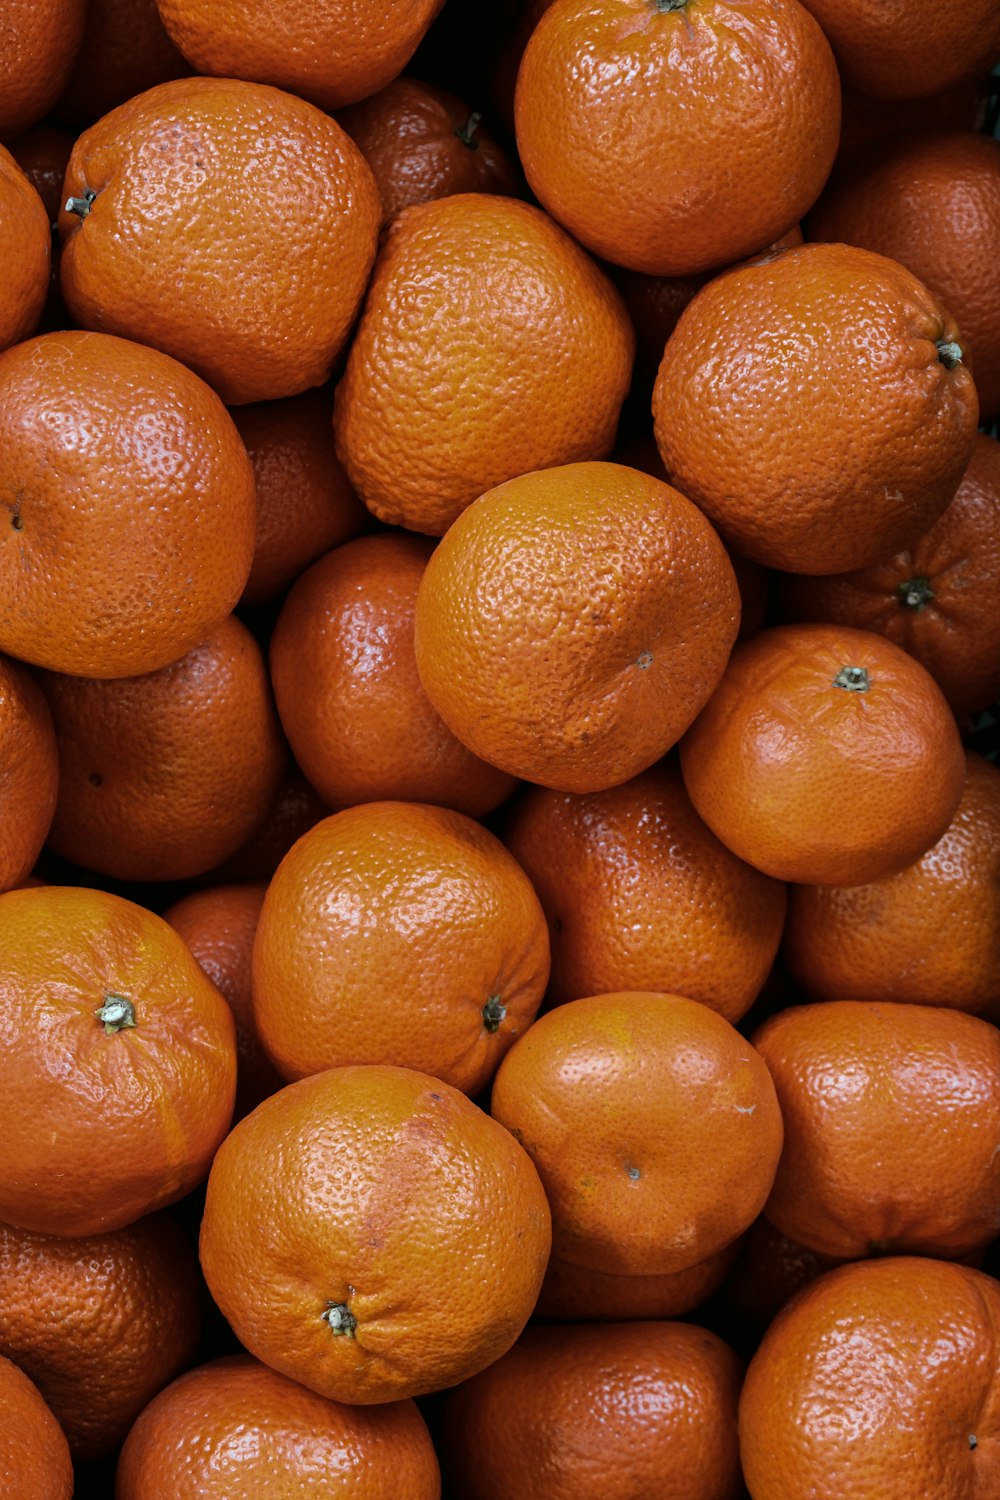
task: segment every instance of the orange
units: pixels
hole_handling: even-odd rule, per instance
[[[616,1322],[624,1320],[676,1318],[691,1311],[714,1293],[727,1277],[736,1257],[739,1240],[683,1270],[656,1275],[628,1275],[597,1271],[551,1257],[536,1308],[538,1317],[576,1322]]]
[[[592,252],[615,263],[654,275],[683,276],[733,262],[782,235],[815,201],[833,162],[839,133],[840,91],[834,59],[822,31],[796,0],[776,8],[759,0],[556,0],[542,15],[525,49],[516,83],[515,116],[518,149],[528,183],[546,209]]]
[[[334,424],[339,455],[360,495],[379,520],[439,536],[469,504],[490,487],[533,469],[606,456],[611,450],[632,364],[635,338],[621,299],[601,269],[538,208],[503,197],[465,192],[414,207],[401,213],[387,232],[335,402]]]
[[[1000,140],[967,130],[925,131],[900,135],[858,157],[825,193],[809,218],[809,238],[857,245],[902,263],[926,285],[954,318],[975,383],[983,420],[1000,415],[1000,268],[995,251],[1000,234]]]
[[[361,149],[379,187],[385,224],[405,207],[458,193],[515,194],[518,187],[518,174],[500,146],[480,122],[482,117],[451,92],[403,75],[363,101],[338,112],[337,120]]]
[[[63,202],[62,187],[66,168],[75,138],[71,133],[49,126],[37,126],[13,145],[10,153],[31,185],[41,198],[54,230]]]
[[[0,288],[0,348],[4,348],[25,338],[34,331],[41,314],[49,284],[51,260],[51,237],[43,201],[10,152],[0,146],[0,252],[3,256],[4,275]]]
[[[997,1444],[1000,1403],[1000,1289],[993,1278],[970,1268],[917,1258],[892,1258],[844,1266],[814,1281],[777,1315],[749,1366],[740,1400],[739,1425],[742,1466],[752,1500],[786,1500],[790,1496],[878,1496],[880,1500],[976,1500],[996,1494],[1000,1478]]]
[[[374,255],[380,212],[377,188],[360,152],[335,122],[305,101],[260,84],[227,79],[187,78],[159,84],[110,112],[79,137],[64,181],[68,207],[60,215],[62,288],[68,307],[79,323],[150,344],[191,366],[230,404],[292,396],[327,379],[360,303]]]
[[[939,689],[924,668],[892,643],[871,632],[830,625],[800,625],[768,629],[738,647],[715,694],[680,746],[681,768],[693,807],[718,837],[742,859],[778,879],[815,885],[856,885],[898,873],[921,856],[944,833],[958,805],[964,781],[964,757],[957,726]]]
[[[919,538],[948,506],[970,459],[979,411],[958,328],[932,293],[893,260],[844,245],[807,245],[723,275],[703,288],[683,312],[664,352],[652,400],[656,437],[671,482],[705,510],[731,547],[760,563],[800,573],[832,573],[873,564]]]
[[[160,918],[129,901],[95,890],[41,886],[0,895],[0,1221],[43,1234],[86,1236],[117,1229],[180,1198],[202,1181],[231,1117],[236,1069],[233,1021],[229,1009],[176,933]]]
[[[933,0],[906,0],[905,5],[890,3],[871,4],[869,0],[801,0],[829,37],[845,88],[882,99],[917,99],[987,73],[1000,58],[1000,14],[994,0],[971,0],[959,7],[942,6]]]
[[[985,125],[988,97],[988,80],[981,75],[973,79],[962,81],[936,93],[912,100],[886,100],[845,93],[842,100],[841,135],[836,166],[838,170],[846,158],[856,151],[909,130],[933,128],[937,131],[960,129],[977,132]]]
[[[162,915],[181,936],[198,962],[231,1007],[236,1027],[237,1079],[234,1119],[240,1119],[285,1082],[274,1068],[259,1038],[253,1012],[251,992],[251,963],[253,942],[266,888],[264,881],[212,887],[191,893],[171,905]]]
[[[822,1000],[903,1001],[1000,1016],[1000,770],[979,756],[969,752],[964,790],[955,815],[939,840],[920,859],[893,877],[843,888],[805,886],[791,889],[784,955],[793,977],[809,997]]]
[[[20,885],[27,878],[45,842],[55,811],[59,777],[58,753],[50,714],[39,687],[24,668],[0,656],[0,892]]]
[[[680,993],[708,1005],[734,1023],[747,1010],[761,988],[776,955],[784,923],[785,888],[737,858],[716,838],[693,810],[675,761],[669,760],[609,791],[579,795],[530,788],[512,807],[504,831],[505,842],[529,876],[545,908],[552,944],[552,974],[548,997],[557,1004],[587,995],[630,989]]]
[[[277,1370],[323,1395],[352,1404],[384,1403],[453,1385],[492,1363],[514,1343],[535,1304],[550,1246],[550,1214],[532,1161],[507,1132],[448,1084],[420,1072],[390,1067],[351,1067],[326,1071],[285,1087],[233,1128],[217,1153],[211,1170],[201,1231],[201,1262],[212,1295],[245,1348]]]
[[[74,1493],[74,1476],[69,1447],[60,1426],[32,1381],[7,1359],[0,1357],[0,1474],[10,1495],[30,1496],[32,1500],[72,1500]]]
[[[235,1496],[266,1495],[271,1500],[384,1500],[440,1500],[440,1475],[431,1439],[416,1407],[410,1400],[377,1407],[347,1407],[328,1401],[243,1354],[213,1360],[181,1377],[149,1404],[128,1436],[116,1472],[115,1500],[235,1500]]]
[[[834,1002],[794,1007],[768,1019],[752,1036],[772,1075],[785,1125],[783,1153],[764,1213],[782,1232],[813,1251],[846,1259],[884,1252],[959,1256],[984,1247],[1000,1232],[1000,1155],[995,1148],[1000,1130],[1000,1033],[988,1022],[951,1010],[928,1006]]]
[[[708,1007],[675,995],[628,992],[583,998],[545,1013],[507,1055],[494,1080],[491,1109],[494,1117],[518,1138],[536,1165],[552,1209],[554,1256],[566,1262],[603,1273],[635,1276],[660,1275],[689,1268],[730,1244],[756,1217],[768,1195],[781,1149],[782,1125],[774,1090],[763,1060],[729,1023]]]
[[[3,16],[4,47],[0,53],[0,139],[7,141],[16,139],[43,118],[55,102],[68,77],[80,43],[84,28],[85,0],[6,0]]]
[[[736,1500],[741,1493],[736,1418],[742,1368],[734,1352],[710,1331],[676,1322],[557,1328],[531,1327],[504,1358],[445,1397],[441,1446],[445,1471],[464,1500],[574,1500],[599,1495],[605,1500],[630,1500],[649,1495],[661,1500]]]
[[[87,125],[144,90],[192,71],[171,41],[164,28],[156,0],[87,0],[84,34],[66,85],[56,104],[55,113],[79,126]]]
[[[367,0],[360,6],[353,0],[320,0],[305,10],[293,0],[273,0],[264,11],[249,13],[242,0],[157,0],[162,18],[171,36],[197,72],[259,81],[280,86],[328,110],[364,98],[385,86],[403,70],[444,0]]]
[[[238,599],[250,568],[254,531],[253,472],[234,424],[216,395],[191,371],[159,352],[104,334],[65,332],[41,337],[0,354],[0,504],[7,515],[0,527],[0,649],[56,671],[109,678],[149,672],[178,659],[224,619]]]
[[[1000,584],[1000,443],[983,433],[977,433],[970,463],[953,500],[934,525],[908,548],[868,568],[821,578],[784,577],[779,590],[780,617],[792,621],[824,621],[879,632],[915,657],[934,677],[956,715],[965,715],[989,705],[1000,695],[1000,620],[993,606]]]
[[[496,837],[466,816],[441,808],[406,802],[375,802],[340,812],[306,833],[283,860],[267,890],[254,944],[252,980],[254,1016],[262,1041],[281,1073],[290,1080],[352,1063],[390,1064],[430,1073],[473,1095],[489,1083],[503,1055],[534,1019],[549,973],[549,947],[544,915],[528,878]]]
[[[233,417],[253,466],[257,500],[256,540],[252,566],[242,598],[243,604],[256,605],[280,597],[312,561],[359,533],[370,519],[336,457],[330,425],[331,400],[326,391],[309,391],[282,401],[251,404],[234,408]]]
[[[843,1258],[827,1256],[806,1248],[782,1233],[762,1215],[750,1228],[739,1244],[739,1253],[722,1295],[723,1301],[745,1329],[748,1325],[753,1333],[762,1332],[795,1293],[822,1274],[843,1264]]]
[[[563,791],[588,792],[615,786],[648,767],[674,744],[710,696],[723,671],[739,625],[739,598],[733,571],[718,537],[699,511],[678,492],[641,472],[618,465],[588,462],[527,474],[491,490],[461,516],[432,555],[417,596],[415,645],[418,672],[430,702],[459,739],[482,758],[514,775]]]
[[[112,1232],[68,1240],[0,1225],[0,1353],[14,1360],[34,1381],[63,1428],[76,1461],[93,1460],[117,1447],[148,1400],[191,1361],[198,1340],[200,1279],[195,1258],[186,1238],[168,1216],[159,1213]]]
[[[159,671],[129,678],[98,680],[45,672],[39,679],[52,713],[59,750],[59,795],[48,843],[54,852],[83,866],[127,880],[149,881],[186,878],[206,871],[237,851],[260,823],[277,788],[285,760],[285,750],[271,700],[265,662],[248,629],[231,615],[184,657]]]
[[[427,539],[396,532],[358,539],[325,555],[298,580],[286,601],[270,641],[270,665],[279,714],[296,759],[326,803],[339,807],[386,799],[437,803],[478,818],[493,809],[513,790],[515,779],[475,756],[446,727],[421,686],[414,653],[414,626],[417,592],[434,545]]]
[[[329,814],[330,809],[325,806],[294,764],[288,764],[271,804],[257,830],[236,853],[200,880],[198,884],[216,884],[240,881],[268,881],[283,857],[302,834]]]

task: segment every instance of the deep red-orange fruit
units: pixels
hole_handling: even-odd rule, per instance
[[[539,1318],[577,1322],[618,1322],[624,1320],[677,1318],[691,1311],[714,1293],[725,1280],[735,1261],[741,1241],[737,1240],[692,1266],[679,1271],[660,1274],[631,1275],[600,1271],[577,1265],[554,1256],[550,1258],[535,1311]]]
[[[74,1492],[74,1476],[69,1446],[59,1424],[34,1384],[17,1366],[5,1358],[0,1358],[0,1474],[10,1495],[30,1496],[32,1500],[72,1500]]]
[[[960,7],[941,6],[934,0],[878,0],[802,0],[830,39],[845,88],[884,99],[914,99],[929,95],[962,81],[986,75],[1000,58],[1000,14],[994,0],[969,0]]]
[[[0,287],[0,349],[27,338],[35,329],[41,314],[49,284],[51,261],[51,237],[45,208],[39,195],[10,152],[0,146],[0,252],[3,258],[4,274]]]
[[[30,872],[47,837],[55,809],[59,778],[58,753],[50,713],[39,688],[25,668],[0,656],[0,892],[21,885]]]
[[[13,141],[43,118],[55,102],[68,76],[82,37],[85,13],[85,0],[6,0],[3,16],[3,47],[0,51],[0,140]]]

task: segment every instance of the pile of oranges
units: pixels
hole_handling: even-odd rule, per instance
[[[985,751],[1000,681],[1000,194],[998,0],[511,0],[486,8],[465,0],[7,0],[0,29],[0,1486],[4,1500],[743,1500],[999,1500],[1000,1439],[1000,772]]]

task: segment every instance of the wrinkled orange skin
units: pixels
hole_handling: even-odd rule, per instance
[[[236,1072],[234,1029],[230,1010],[176,933],[160,918],[131,902],[96,890],[40,886],[0,895],[0,1221],[45,1234],[84,1236],[121,1228],[145,1214],[180,1199],[202,1180],[231,1118]],[[134,1004],[135,1026],[108,1034],[96,1013],[108,995],[125,997]]]
[[[537,1317],[574,1322],[617,1322],[624,1320],[677,1318],[689,1312],[708,1298],[725,1280],[735,1260],[739,1241],[735,1242],[694,1265],[679,1271],[657,1275],[622,1275],[593,1270],[551,1257],[535,1311]]]
[[[909,1002],[1000,1016],[1000,770],[979,756],[969,752],[965,785],[957,811],[941,838],[916,862],[889,879],[844,888],[799,886],[791,890],[784,945],[784,958],[796,981],[812,999]]]
[[[337,120],[360,148],[379,186],[384,225],[405,207],[459,193],[517,194],[518,173],[491,134],[477,122],[469,133],[471,109],[455,94],[403,75],[366,99],[337,113]]]
[[[584,1495],[616,1500],[655,1495],[658,1500],[737,1500],[742,1491],[735,1426],[741,1364],[731,1349],[708,1330],[675,1322],[618,1323],[599,1327],[530,1327],[507,1356],[445,1397],[441,1446],[445,1473],[464,1500],[580,1500]]]
[[[197,883],[218,884],[239,881],[269,880],[283,857],[302,834],[328,815],[330,811],[293,763],[287,768],[269,809],[259,827],[242,848]]]
[[[864,570],[810,579],[789,576],[779,581],[779,609],[784,620],[837,623],[880,633],[915,657],[934,677],[956,715],[962,716],[986,707],[1000,695],[1000,618],[994,606],[1000,584],[1000,443],[983,433],[977,433],[970,463],[953,501],[934,525],[908,549]]]
[[[231,1500],[235,1495],[266,1495],[269,1500],[328,1500],[332,1494],[350,1500],[440,1500],[440,1476],[432,1442],[417,1408],[410,1401],[376,1407],[346,1407],[330,1402],[243,1354],[212,1361],[183,1375],[147,1407],[129,1435],[116,1470],[115,1500]]]
[[[936,1007],[834,1002],[794,1007],[768,1019],[751,1037],[771,1072],[785,1127],[783,1152],[764,1213],[784,1234],[818,1253],[850,1259],[874,1253],[925,1254],[957,1257],[986,1246],[1000,1231],[1000,1156],[994,1148],[1000,1136],[1000,1032],[984,1020]]]
[[[745,1478],[753,1500],[787,1500],[791,1496],[878,1496],[880,1500],[906,1500],[933,1495],[935,1500],[991,1500],[1000,1485],[1000,1362],[1000,1288],[992,1277],[966,1267],[920,1258],[890,1258],[843,1266],[814,1281],[776,1316],[749,1367],[739,1403],[740,1449]]]
[[[4,45],[0,53],[0,137],[5,143],[14,140],[43,118],[55,102],[69,74],[83,34],[86,0],[4,0]]]
[[[924,668],[892,643],[871,632],[830,625],[789,625],[766,630],[738,647],[715,694],[681,744],[680,757],[686,788],[696,810],[718,837],[741,858],[778,879],[814,885],[854,885],[896,874],[921,856],[944,833],[960,801],[965,777],[965,760],[956,723],[940,691]],[[868,688],[854,690],[836,683],[846,667],[867,673]]]
[[[1000,13],[994,0],[969,0],[961,6],[943,6],[935,0],[845,0],[801,0],[829,37],[845,89],[885,99],[917,99],[987,73],[1000,58]]]
[[[609,791],[580,795],[531,788],[513,805],[504,830],[505,841],[534,884],[549,923],[553,959],[548,998],[557,1004],[587,995],[630,989],[680,993],[706,1004],[734,1023],[750,1007],[772,966],[784,928],[785,888],[738,859],[713,835],[692,808],[676,763],[670,760]]]
[[[379,520],[439,536],[469,504],[490,487],[531,470],[608,455],[631,374],[635,335],[618,292],[589,256],[540,209],[502,196],[464,193],[418,205],[399,214],[387,232],[335,401],[334,424],[338,453],[359,494]]]
[[[996,249],[1000,236],[1000,140],[971,131],[924,130],[898,136],[857,159],[824,194],[809,218],[809,239],[853,244],[900,262],[930,289],[957,324],[979,398],[981,420],[988,421],[1000,413],[1000,269]]]
[[[148,88],[193,71],[171,41],[164,28],[155,0],[87,0],[83,37],[66,85],[54,109],[59,119],[67,119],[79,127],[87,125]]]
[[[269,645],[271,674],[282,724],[298,763],[329,806],[343,807],[381,799],[428,802],[481,818],[514,790],[515,779],[475,756],[448,729],[422,689],[414,655],[414,623],[417,592],[434,544],[428,539],[397,532],[362,538],[325,555],[298,580],[283,607]]]
[[[33,1383],[16,1365],[0,1357],[0,1472],[10,1495],[32,1496],[32,1500],[72,1500],[74,1492],[74,1475],[68,1443],[56,1419]]]
[[[254,530],[253,472],[234,424],[216,395],[191,371],[154,350],[106,335],[73,331],[46,335],[0,354],[0,649],[56,671],[106,678],[150,672],[180,658],[225,618],[238,599],[251,564]]]
[[[327,380],[358,308],[374,257],[380,212],[377,188],[360,152],[335,122],[305,101],[258,83],[198,77],[165,82],[118,107],[83,133],[75,145],[65,180],[66,197],[82,198],[87,188],[97,195],[84,219],[64,209],[58,224],[62,236],[61,283],[67,305],[78,322],[151,345],[182,361],[211,384],[229,405],[293,395]]]
[[[960,332],[935,297],[896,262],[850,246],[813,244],[729,272],[706,285],[685,309],[665,349],[652,400],[656,440],[672,483],[704,509],[732,548],[765,565],[799,573],[826,574],[869,565],[914,542],[948,507],[971,456],[979,412],[973,378],[963,362],[946,369],[936,344],[961,344]]]
[[[768,1196],[781,1149],[782,1125],[772,1083],[762,1060],[728,1022],[704,1005],[675,995],[627,992],[580,999],[544,1014],[506,1056],[493,1083],[491,1112],[519,1139],[539,1171],[553,1213],[553,1253],[562,1261],[611,1275],[661,1275],[689,1268],[726,1247],[753,1221]]]
[[[81,865],[130,881],[183,879],[204,872],[237,851],[256,828],[278,786],[287,755],[271,699],[266,667],[255,640],[241,622],[230,615],[188,654],[157,672],[129,678],[98,680],[45,672],[38,676],[51,711],[59,748],[59,795],[48,843],[54,852]]]
[[[339,546],[363,530],[370,519],[336,457],[330,426],[331,401],[327,392],[311,391],[278,402],[256,403],[234,408],[232,414],[253,466],[257,500],[256,538],[253,561],[241,603],[260,604],[281,596],[306,567],[331,548]]]
[[[3,258],[4,274],[0,284],[0,349],[24,339],[34,331],[42,311],[49,283],[51,260],[51,237],[45,209],[40,197],[12,155],[0,145],[0,254]]]
[[[815,201],[833,162],[840,128],[840,89],[833,57],[820,28],[795,0],[779,7],[739,0],[690,0],[678,10],[661,12],[648,0],[557,0],[543,13],[524,51],[514,96],[518,151],[528,182],[543,206],[593,253],[622,266],[656,276],[685,276],[734,262],[782,235]]]
[[[289,1080],[352,1063],[388,1064],[426,1071],[471,1095],[486,1087],[511,1044],[531,1025],[545,989],[549,968],[549,946],[543,910],[527,877],[497,838],[471,819],[449,810],[416,803],[376,802],[345,810],[317,825],[287,854],[267,890],[254,944],[252,982],[254,1016],[261,1039],[280,1072]],[[503,1008],[500,1016],[485,1013],[491,1002]]]
[[[27,878],[45,842],[55,809],[59,777],[58,753],[50,714],[39,687],[23,667],[0,656],[0,892],[18,886]]]
[[[186,1238],[167,1215],[154,1215],[114,1232],[77,1239],[51,1237],[0,1225],[0,1353],[12,1359],[34,1380],[66,1434],[76,1462],[93,1460],[117,1447],[148,1400],[191,1361],[198,1340],[200,1283],[195,1258]]]
[[[417,595],[415,638],[417,668],[428,698],[458,738],[477,754],[515,776],[563,791],[591,792],[622,783],[659,759],[683,733],[718,683],[737,633],[740,597],[725,549],[701,513],[677,491],[636,470],[605,463],[585,463],[526,474],[487,493],[461,516],[434,551]]]
[[[243,0],[156,0],[167,30],[197,72],[264,82],[298,95],[327,110],[367,97],[391,82],[403,70],[444,0],[319,0],[305,9],[294,0],[271,0],[267,7],[249,13]]]
[[[236,1125],[216,1154],[209,1181],[200,1240],[201,1263],[211,1293],[245,1347],[276,1370],[337,1401],[375,1405],[450,1386],[491,1364],[514,1343],[535,1304],[552,1240],[549,1208],[531,1160],[506,1131],[450,1086],[422,1072],[386,1067],[351,1067],[328,1071],[289,1085]],[[346,1307],[356,1325],[352,1334],[336,1334],[324,1316],[333,1306]]]

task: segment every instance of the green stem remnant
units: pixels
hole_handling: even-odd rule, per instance
[[[354,1338],[357,1325],[357,1321],[345,1303],[335,1302],[328,1302],[321,1319],[327,1322],[334,1336]]]
[[[852,692],[860,692],[867,691],[871,685],[868,673],[865,668],[854,666],[843,666],[833,680],[833,685]]]
[[[936,345],[940,362],[948,369],[954,368],[962,362],[963,356],[963,350],[959,344],[942,340],[937,340]]]
[[[479,143],[474,137],[482,118],[481,113],[473,111],[463,126],[455,129],[454,133],[461,142],[468,148],[477,151]]]
[[[935,595],[929,579],[925,576],[916,576],[897,585],[897,591],[901,604],[918,612],[924,609],[926,605],[934,599]]]
[[[111,1035],[121,1030],[136,1027],[134,1007],[128,998],[112,993],[107,993],[103,1005],[93,1013],[104,1025],[105,1033]]]
[[[506,1015],[506,1008],[502,1003],[499,995],[494,995],[489,998],[483,1009],[483,1023],[487,1032],[495,1034]]]
[[[90,188],[85,188],[82,197],[69,197],[65,204],[65,211],[75,214],[82,219],[88,215],[97,196],[96,191]]]

